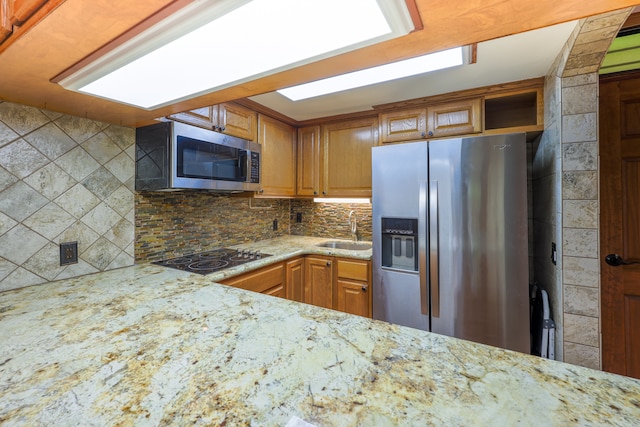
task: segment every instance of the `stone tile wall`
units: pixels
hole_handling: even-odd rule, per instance
[[[0,101],[0,291],[126,266],[134,264],[134,215],[133,192],[134,160],[134,130],[12,103]],[[60,267],[59,243],[78,241],[79,263]]]
[[[534,178],[535,280],[544,284],[550,295],[553,317],[556,323],[556,359],[593,368],[600,369],[600,281],[599,258],[598,139],[598,71],[605,52],[632,9],[626,9],[588,18],[580,22],[547,76],[545,83],[545,132],[535,151],[533,172]],[[548,259],[551,242],[556,242],[558,249],[558,264],[554,266]]]
[[[190,191],[179,192],[139,192],[135,194],[136,216],[135,224],[136,228],[135,253],[136,262],[155,261],[218,248],[226,246],[272,238],[289,234],[290,200],[262,199],[253,200],[248,198],[226,196],[208,192]],[[273,220],[278,220],[278,231],[273,230]]]
[[[358,230],[358,236],[360,240],[372,241],[372,204],[366,204],[315,203],[311,200],[297,199],[291,201],[291,235],[300,235],[333,238],[351,239],[350,227],[348,221],[349,213],[352,209],[356,215]],[[302,213],[302,222],[297,224],[296,219],[296,213]]]

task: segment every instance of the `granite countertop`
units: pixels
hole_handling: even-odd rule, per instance
[[[338,312],[216,284],[212,278],[149,264],[141,265],[0,293],[0,425],[126,425],[230,425],[283,426],[295,416],[317,426],[510,425],[635,425],[640,417],[640,381]]]

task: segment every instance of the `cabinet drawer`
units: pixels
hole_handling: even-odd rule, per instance
[[[219,283],[239,288],[256,292],[263,292],[284,284],[285,280],[285,269],[284,264],[280,264],[269,267],[256,271],[222,281]]]
[[[342,259],[337,259],[337,265],[338,277],[350,279],[360,281],[368,282],[369,274],[369,262],[365,261],[358,261]]]

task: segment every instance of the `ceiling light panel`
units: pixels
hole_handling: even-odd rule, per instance
[[[406,34],[414,28],[404,0],[272,0],[234,1],[228,0],[223,2],[196,1],[179,12],[123,44],[87,66],[62,79],[59,83],[66,88],[150,110],[217,90]]]
[[[464,54],[462,46],[451,49],[379,66],[341,75],[276,91],[294,101],[300,100],[361,87],[411,76],[413,76],[464,64]]]

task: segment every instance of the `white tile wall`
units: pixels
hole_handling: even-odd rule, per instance
[[[12,103],[0,102],[0,291],[134,264],[134,196],[133,191],[135,130]],[[59,266],[59,242],[78,241],[79,263],[67,266]]]

